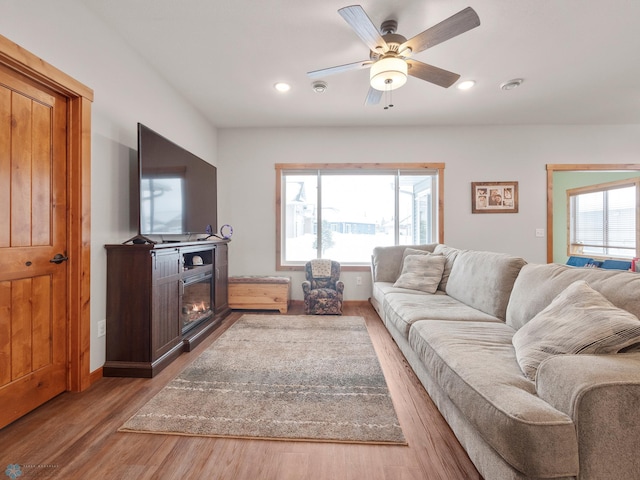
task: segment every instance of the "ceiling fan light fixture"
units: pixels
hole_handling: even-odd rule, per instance
[[[407,80],[408,67],[406,61],[400,58],[394,57],[385,57],[372,64],[370,71],[370,84],[372,88],[382,91],[394,90],[403,86]]]

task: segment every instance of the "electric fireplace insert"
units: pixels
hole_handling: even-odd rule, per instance
[[[209,318],[213,315],[212,288],[212,273],[194,275],[184,279],[181,298],[181,318],[182,334]]]

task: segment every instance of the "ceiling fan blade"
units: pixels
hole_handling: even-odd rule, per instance
[[[412,53],[417,53],[459,35],[480,25],[480,20],[477,14],[471,7],[468,7],[457,13],[436,25],[433,26],[408,40],[399,47],[398,51],[401,52],[409,47]]]
[[[308,72],[307,74],[310,78],[315,79],[330,75],[331,75],[348,71],[361,69],[370,67],[373,62],[369,60],[363,60],[363,61],[337,66],[327,68],[319,70]]]
[[[382,37],[379,31],[372,22],[364,10],[360,5],[352,5],[338,10],[338,12],[351,27],[364,43],[368,46],[371,51],[382,53],[387,51],[388,47],[386,42]]]
[[[365,105],[368,106],[373,106],[378,105],[382,97],[383,93],[382,91],[370,87],[365,100]]]
[[[443,69],[414,60],[408,58],[407,63],[409,67],[408,74],[412,76],[445,88],[447,88],[454,84],[460,77],[460,75]]]

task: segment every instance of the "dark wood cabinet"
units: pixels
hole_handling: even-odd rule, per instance
[[[205,241],[165,244],[106,245],[107,253],[107,316],[106,361],[102,371],[105,376],[119,376],[152,377],[184,351],[189,351],[206,337],[230,311],[228,304],[228,241],[214,242]]]
[[[223,244],[216,248],[215,253],[215,282],[216,288],[214,288],[215,300],[215,312],[221,314],[228,314],[230,310],[228,299],[228,244]]]
[[[152,363],[169,353],[182,342],[180,328],[175,319],[179,306],[179,252],[176,248],[168,251],[159,250],[151,252],[152,263],[151,268],[151,280],[150,315],[148,329],[143,328],[142,331],[148,331],[150,335],[150,359]],[[109,330],[109,315],[107,315],[107,333]]]

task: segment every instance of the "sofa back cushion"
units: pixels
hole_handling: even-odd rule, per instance
[[[446,291],[448,295],[476,309],[505,321],[507,306],[511,292],[519,272],[526,263],[524,259],[506,254],[482,251],[462,250],[457,255],[447,282]]]
[[[599,292],[613,304],[617,307],[625,310],[640,318],[640,274],[631,272],[579,267],[556,264],[528,264],[522,270],[516,281],[508,304],[506,322],[515,329],[519,329],[550,304],[554,298],[571,284],[579,280],[585,280],[590,287]]]
[[[442,255],[446,258],[444,271],[438,289],[446,293],[446,288],[449,276],[453,267],[454,262],[458,254],[461,250],[447,246],[443,244],[438,244],[435,248],[433,252],[435,254]]]
[[[375,247],[372,256],[372,277],[374,282],[389,282],[394,283],[400,275],[403,265],[403,257],[404,253],[407,248],[432,252],[437,244],[427,244],[423,245],[404,245],[380,247]]]

